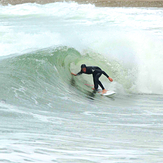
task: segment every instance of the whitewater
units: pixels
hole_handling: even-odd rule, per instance
[[[143,8],[107,7],[96,7],[91,4],[79,4],[75,2],[58,2],[40,5],[36,3],[29,3],[14,5],[0,6],[0,162],[5,163],[26,163],[30,162],[39,163],[152,163],[163,163],[163,158],[163,75],[162,76],[163,68],[163,8]],[[89,66],[100,66],[113,80],[112,84],[104,75],[100,78],[106,89],[115,91],[116,95],[111,98],[105,97],[95,93],[86,84],[93,84],[92,76],[84,74],[76,77],[72,76],[70,72],[77,73],[80,71],[80,67],[83,63]]]

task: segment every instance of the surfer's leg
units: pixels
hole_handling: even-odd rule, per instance
[[[98,80],[98,83],[102,89],[103,91],[105,89],[101,82]]]
[[[99,79],[99,77],[103,74],[97,74],[98,76],[98,83],[102,89],[103,91],[105,89],[103,85]]]
[[[100,85],[100,86],[103,90],[104,88],[102,84],[99,80],[99,77],[103,74],[101,73],[96,73],[93,75],[94,81],[94,87],[96,91],[98,89],[98,85]]]
[[[96,75],[97,74],[93,74],[93,78],[94,86],[94,90],[97,90],[98,88],[98,81]]]
[[[108,91],[107,90],[106,91],[102,83],[98,80],[98,83],[102,89],[102,94],[104,94]]]
[[[96,76],[98,84],[98,86],[99,84],[103,91],[105,89],[103,85],[99,79],[102,74],[103,73],[97,73]]]
[[[103,73],[97,73],[95,77],[96,81],[98,84],[98,86],[99,84],[102,89],[102,92],[100,93],[104,94],[108,91],[106,90],[105,89],[103,85],[100,81],[99,78],[102,74]]]

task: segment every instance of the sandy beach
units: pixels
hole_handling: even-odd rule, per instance
[[[72,0],[81,4],[86,4],[90,3],[91,4],[95,4],[95,6],[102,7],[163,7],[163,0],[136,0],[138,1],[132,0]],[[70,2],[70,0],[0,0],[0,4],[2,5],[6,5],[11,4],[13,5],[25,3],[36,3],[43,4],[57,2],[64,2],[62,1]]]

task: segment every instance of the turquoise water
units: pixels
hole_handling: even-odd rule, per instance
[[[128,163],[145,163],[162,162],[163,143],[162,139],[163,135],[163,79],[162,75],[163,67],[162,48],[163,38],[163,22],[162,20],[163,12],[162,8],[102,8],[87,4],[82,6],[73,2],[68,3],[54,3],[42,5],[29,3],[25,4],[17,5],[0,6],[0,134],[0,162],[20,163],[24,162],[47,163],[117,163],[121,162]],[[111,83],[104,75],[100,78],[106,89],[112,90],[116,92],[115,96],[111,98],[101,96],[92,92],[91,88],[84,84],[93,84],[91,75],[83,75],[76,77],[72,77],[70,72],[76,73],[80,71],[80,64],[100,66],[111,77],[115,80]]]

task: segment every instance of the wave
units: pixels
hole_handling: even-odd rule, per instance
[[[39,50],[2,60],[0,68],[1,70],[0,82],[1,86],[1,93],[0,98],[7,101],[11,101],[18,104],[23,103],[28,103],[28,105],[41,103],[41,104],[45,105],[49,104],[56,99],[66,100],[69,99],[77,101],[81,101],[85,96],[91,96],[92,89],[84,84],[93,84],[92,76],[88,75],[83,75],[76,77],[72,77],[71,72],[76,73],[80,71],[80,65],[84,63],[87,65],[95,65],[100,67],[106,72],[114,79],[114,83],[110,83],[108,79],[104,76],[101,77],[101,81],[105,84],[103,85],[108,89],[115,90],[118,94],[131,93],[147,93],[139,91],[139,84],[136,83],[142,79],[137,78],[139,75],[139,69],[134,65],[123,64],[115,60],[109,60],[101,54],[88,50],[82,54],[78,51],[76,49],[64,46],[58,47],[51,47]],[[152,87],[153,90],[156,87]]]
[[[95,65],[99,66],[109,74],[113,79],[118,81],[120,77],[118,77],[118,69],[120,72],[120,64],[113,62],[108,62],[105,58],[98,54],[91,52],[87,52],[83,55],[73,48],[65,47],[59,47],[55,48],[51,47],[52,48],[48,48],[24,54],[20,55],[22,56],[11,57],[7,59],[1,60],[1,64],[0,68],[1,70],[0,83],[2,87],[0,98],[9,101],[13,101],[18,103],[26,102],[42,103],[44,101],[50,101],[54,99],[54,97],[60,98],[67,97],[70,95],[74,96],[72,92],[74,92],[75,95],[82,96],[92,91],[90,88],[84,85],[85,83],[92,84],[92,76],[86,75],[82,75],[78,77],[72,77],[70,72],[76,73],[80,71],[80,66],[83,62],[88,65]],[[103,76],[101,79],[105,86],[109,85],[109,80]],[[114,67],[118,67],[115,69]],[[122,71],[126,71],[125,69]]]

